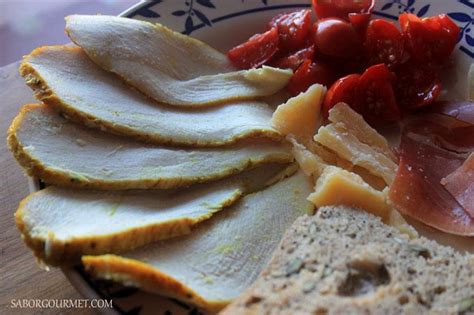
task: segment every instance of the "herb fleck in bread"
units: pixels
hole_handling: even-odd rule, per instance
[[[451,248],[443,246],[424,238],[410,239],[395,228],[383,224],[379,218],[365,212],[343,207],[322,207],[315,216],[305,216],[298,219],[288,231],[267,267],[253,285],[242,295],[224,310],[222,314],[414,314],[474,314],[474,256],[457,252]]]

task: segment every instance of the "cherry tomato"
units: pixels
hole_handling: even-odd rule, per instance
[[[340,102],[345,102],[354,109],[356,109],[357,101],[358,89],[360,78],[360,74],[352,74],[339,79],[330,87],[330,88],[327,92],[324,99],[322,111],[324,115],[327,119],[329,110],[335,105]]]
[[[295,12],[277,15],[270,21],[269,26],[271,28],[276,27],[278,30],[280,42],[280,48],[283,48],[289,51],[293,51],[303,46],[306,38],[310,32],[311,24],[311,10],[302,10]]]
[[[410,61],[403,65],[397,72],[398,80],[397,78],[396,92],[398,103],[401,107],[410,110],[426,106],[434,102],[438,96],[441,90],[441,82],[437,73],[434,69],[428,66],[420,64],[415,61]]]
[[[395,81],[395,77],[389,70],[385,64],[379,64],[370,67],[361,75],[359,85],[356,110],[360,113],[369,124],[373,126],[382,126],[385,124],[397,121],[401,119],[401,114],[396,102],[395,95],[393,88],[393,82]]]
[[[371,20],[366,31],[366,35],[364,43],[364,49],[369,65],[383,63],[391,69],[401,63],[404,51],[404,45],[403,36],[394,23],[379,19]]]
[[[374,0],[312,0],[313,6],[317,16],[320,19],[328,17],[337,17],[347,19],[350,14],[366,13],[370,13],[374,6]]]
[[[441,63],[445,62],[452,52],[458,39],[460,32],[460,28],[445,14],[422,19],[412,14],[404,13],[399,16],[399,20],[403,34],[407,37],[407,47],[413,58],[420,62],[427,63]]]
[[[362,35],[366,33],[365,32],[370,21],[371,13],[352,13],[350,14],[349,15],[349,21],[357,32]]]
[[[315,24],[314,40],[316,47],[321,53],[338,58],[351,58],[356,56],[360,53],[361,43],[359,35],[351,24],[343,20],[335,18],[325,18],[327,19],[322,19]]]
[[[317,83],[329,86],[336,78],[335,74],[332,69],[325,65],[321,63],[316,63],[311,60],[307,59],[300,66],[296,71],[290,81],[287,87],[288,92],[293,95],[296,95],[307,90],[311,85]]]
[[[234,66],[240,69],[247,69],[259,67],[271,59],[278,49],[279,39],[277,28],[273,28],[262,34],[257,34],[251,37],[248,41],[229,50],[227,54]]]
[[[289,55],[281,57],[275,60],[270,62],[270,65],[279,68],[283,69],[288,68],[296,71],[303,62],[308,59],[312,60],[314,57],[314,49],[315,51],[314,45],[309,46]]]

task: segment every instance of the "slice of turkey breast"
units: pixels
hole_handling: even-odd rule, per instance
[[[155,102],[133,89],[116,76],[101,69],[88,58],[81,48],[64,46],[50,46],[36,49],[24,59],[19,71],[33,90],[37,99],[51,106],[71,119],[90,126],[160,144],[172,144],[202,146],[216,146],[233,143],[242,138],[261,137],[280,140],[281,136],[270,124],[272,110],[267,104],[260,102],[237,102],[209,108],[189,109],[178,108]]]
[[[217,182],[198,185],[184,189],[160,191],[153,190],[104,191],[68,189],[52,186],[30,195],[21,202],[15,216],[17,225],[26,243],[40,260],[49,265],[66,265],[79,262],[81,255],[92,254],[120,253],[159,240],[189,233],[192,226],[209,218],[217,212],[237,201],[243,195],[263,188],[289,173],[294,172],[294,167],[288,168],[282,165],[269,164]]]
[[[231,101],[255,99],[257,97],[274,94],[285,87],[292,75],[292,71],[269,67],[239,71],[235,71],[226,56],[200,41],[173,31],[161,25],[122,17],[95,15],[73,15],[66,18],[66,31],[73,42],[82,47],[89,57],[102,68],[117,74],[131,85],[157,101],[175,105],[194,106],[208,105]]]
[[[312,191],[312,185],[302,172],[298,173],[264,190],[245,197],[230,208],[220,212],[211,219],[198,225],[189,235],[148,245],[120,256],[113,255],[93,256],[84,256],[82,261],[86,269],[98,277],[115,280],[124,284],[136,286],[148,291],[172,297],[194,304],[207,310],[216,311],[225,306],[245,290],[256,278],[271,256],[286,229],[299,217],[312,209],[305,197]]]
[[[13,122],[9,130],[8,140],[10,148],[19,163],[25,168],[29,175],[39,177],[48,183],[62,186],[79,187],[98,189],[134,189],[157,188],[175,188],[222,178],[262,164],[271,162],[288,163],[292,161],[292,156],[284,145],[272,142],[254,142],[219,148],[200,148],[192,149],[154,146],[137,142],[131,139],[102,132],[69,122],[45,105],[31,104],[24,106]]]

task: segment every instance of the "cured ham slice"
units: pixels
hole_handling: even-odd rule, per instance
[[[20,72],[39,100],[65,114],[69,119],[115,133],[127,135],[150,142],[202,146],[216,146],[233,143],[240,139],[255,136],[280,140],[280,134],[272,128],[270,122],[272,111],[267,104],[259,102],[248,102],[234,103],[203,109],[182,109],[154,102],[128,86],[114,75],[101,69],[89,59],[81,49],[66,46],[40,47],[26,57],[20,68]]]
[[[474,219],[474,153],[471,153],[469,157],[465,160],[461,167],[460,167],[450,174],[441,180],[441,183],[472,218]]]
[[[422,135],[438,146],[447,150],[462,153],[468,153],[474,151],[474,125],[469,125],[460,127],[456,127],[455,119],[447,117],[441,120],[433,119],[430,117],[422,116],[409,122],[404,129]]]
[[[93,254],[117,253],[133,249],[152,242],[189,233],[193,225],[208,219],[216,213],[237,201],[242,195],[262,188],[271,183],[282,171],[283,167],[274,165],[258,168],[218,182],[194,186],[185,190],[169,190],[165,191],[145,190],[112,191],[76,190],[51,186],[32,194],[22,201],[16,213],[16,223],[25,241],[39,259],[50,265],[65,265],[78,262],[82,255]]]
[[[304,174],[300,172],[285,180],[281,181],[265,190],[245,197],[229,209],[220,212],[196,227],[190,235],[148,245],[120,256],[111,255],[95,256],[85,256],[82,260],[86,270],[99,277],[139,287],[145,290],[172,297],[197,305],[207,310],[216,311],[222,308],[243,292],[257,277],[278,245],[285,231],[298,217],[312,210],[312,205],[304,199],[311,192],[311,185]]]
[[[225,56],[204,43],[185,35],[173,31],[157,23],[153,24],[148,22],[113,16],[72,15],[66,18],[66,31],[72,41],[84,49],[88,56],[103,69],[117,74],[131,85],[157,101],[175,105],[198,106],[240,100],[247,100],[273,94],[285,87],[292,75],[292,71],[269,67],[239,71],[235,71]]]
[[[464,101],[452,102],[444,101],[440,101],[429,107],[429,112],[437,113],[452,117],[462,122],[473,125],[474,123],[474,102]]]
[[[293,159],[289,149],[282,145],[273,142],[247,143],[228,147],[191,149],[153,146],[134,141],[134,140],[105,133],[72,123],[61,117],[44,105],[31,104],[24,106],[10,128],[8,137],[11,150],[19,162],[32,176],[36,176],[51,184],[65,186],[104,189],[175,188],[222,178],[261,164],[272,162],[289,163]]]
[[[458,169],[462,165],[464,158],[455,153],[437,146],[428,138],[422,135],[414,133],[407,128],[402,136],[400,148],[400,165],[395,179],[390,188],[389,196],[395,208],[404,214],[447,233],[469,236],[474,236],[474,220],[442,185],[440,182],[442,178]]]

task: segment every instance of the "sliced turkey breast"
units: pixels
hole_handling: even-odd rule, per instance
[[[245,197],[229,209],[220,212],[211,219],[199,225],[189,235],[149,245],[119,256],[112,255],[94,256],[85,256],[82,260],[87,270],[99,277],[113,280],[129,285],[137,286],[145,290],[173,297],[199,306],[207,310],[216,311],[222,308],[244,291],[254,281],[268,261],[286,229],[300,216],[312,210],[305,197],[312,191],[312,185],[301,171],[287,179],[281,181],[265,190]]]
[[[280,134],[272,128],[270,122],[272,111],[267,104],[259,102],[239,102],[208,108],[188,109],[178,108],[155,102],[131,88],[116,76],[101,69],[88,58],[81,48],[64,46],[51,46],[36,49],[26,57],[20,68],[20,72],[39,100],[65,114],[69,119],[116,133],[132,136],[148,141],[163,144],[169,143],[184,145],[207,146],[216,146],[233,143],[242,138],[258,137],[281,139]]]

